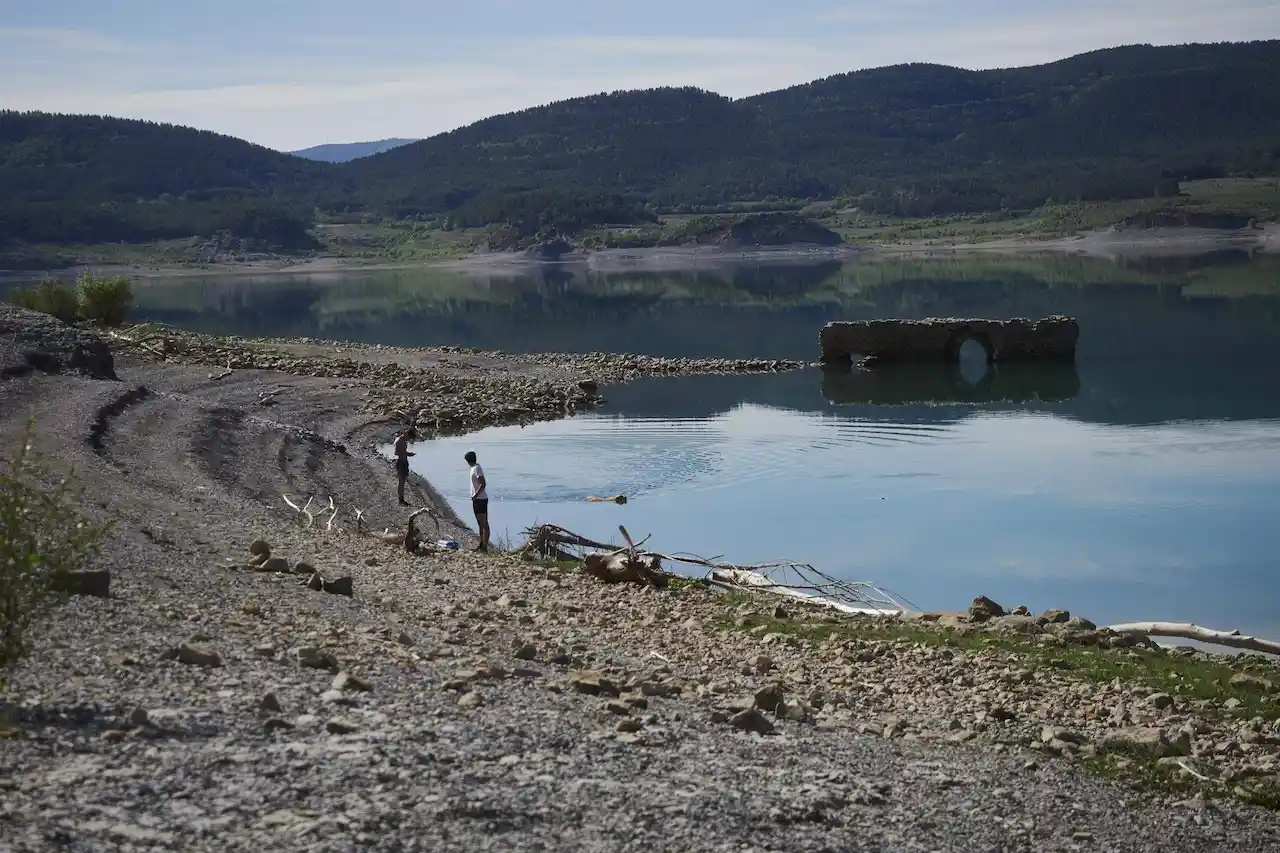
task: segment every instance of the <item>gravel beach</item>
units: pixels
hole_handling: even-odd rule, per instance
[[[36,419],[35,447],[59,473],[73,470],[85,516],[115,525],[96,567],[111,570],[110,596],[75,596],[38,627],[29,656],[5,680],[8,722],[0,724],[0,851],[499,851],[1280,851],[1280,816],[1243,796],[1278,783],[1280,667],[1256,660],[1237,665],[1252,711],[1142,684],[1084,678],[1073,654],[1137,655],[1142,645],[1056,616],[930,616],[907,638],[882,625],[846,631],[817,609],[716,593],[696,584],[607,586],[568,568],[458,550],[415,555],[358,532],[403,526],[392,467],[374,449],[408,420],[432,435],[571,414],[600,404],[599,387],[643,375],[788,370],[788,362],[667,360],[625,356],[517,356],[456,350],[395,350],[311,341],[241,342],[136,327],[103,339],[0,306],[0,458],[10,457],[30,414]],[[1175,788],[1090,768],[1100,745],[1165,763]],[[470,546],[475,537],[424,479],[410,477],[411,502],[433,510],[425,530]],[[1034,668],[1005,646],[1015,640],[1045,648],[1056,663]],[[325,509],[309,530],[281,496]],[[931,643],[950,626],[966,643]],[[253,560],[252,543],[268,544],[272,561]]]

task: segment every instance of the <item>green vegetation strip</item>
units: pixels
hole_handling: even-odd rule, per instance
[[[734,593],[724,598],[724,614],[716,626],[718,630],[747,632],[754,635],[781,634],[815,647],[827,640],[916,644],[974,653],[998,651],[1030,670],[1052,670],[1075,681],[1105,684],[1116,681],[1196,702],[1198,719],[1223,725],[1232,721],[1280,719],[1280,704],[1275,699],[1275,684],[1280,682],[1280,663],[1257,655],[1203,655],[1183,649],[1159,650],[1140,648],[1115,649],[1089,645],[1044,646],[1024,637],[981,632],[970,627],[954,629],[932,624],[853,616],[830,616],[816,620],[803,618],[777,618],[761,614],[738,618],[733,612],[744,603],[762,604],[762,597]],[[1095,754],[1083,756],[1087,766],[1099,773],[1144,782],[1154,789],[1168,794],[1204,790],[1181,768],[1132,751],[1099,746]],[[1280,809],[1280,785],[1273,780],[1240,780],[1227,788],[1213,790],[1269,809]]]

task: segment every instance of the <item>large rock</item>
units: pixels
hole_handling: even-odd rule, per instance
[[[827,323],[820,332],[820,360],[824,363],[850,363],[854,354],[873,358],[878,362],[916,362],[921,361],[958,362],[962,345],[969,340],[977,341],[986,351],[988,360],[996,362],[1041,359],[1074,359],[1079,333],[1077,320],[1064,316],[1053,316],[1037,321],[1022,318],[1007,320],[933,318],[924,320],[881,320]]]
[[[324,581],[322,585],[323,591],[327,593],[349,597],[353,597],[353,578],[350,576],[345,576],[331,581]]]
[[[747,709],[734,714],[728,721],[730,725],[737,729],[763,735],[773,733],[774,725],[765,716],[755,709]]]
[[[1034,617],[1018,615],[1010,615],[991,619],[986,625],[987,630],[1009,635],[1032,635],[1040,633],[1042,629],[1040,624]]]
[[[222,667],[221,657],[216,652],[198,645],[187,642],[166,651],[163,657],[167,660],[173,660],[188,665],[211,668]]]
[[[345,670],[339,672],[334,678],[331,684],[331,690],[338,691],[345,691],[368,692],[372,691],[372,685],[363,679]]]
[[[336,673],[338,669],[337,659],[330,653],[316,647],[300,647],[295,652],[295,657],[301,667],[328,670]]]
[[[1005,616],[1005,611],[998,603],[985,596],[979,596],[974,599],[969,608],[969,617],[972,622],[984,622]]]
[[[771,712],[776,712],[779,706],[784,703],[786,698],[784,687],[780,683],[774,682],[766,685],[756,692],[754,696],[754,706],[764,711]]]
[[[1163,730],[1156,728],[1125,728],[1108,733],[1099,744],[1105,749],[1155,758],[1186,755],[1189,745],[1181,742],[1170,741]]]
[[[54,373],[73,371],[95,379],[117,380],[112,355],[105,341],[96,334],[64,323],[49,315],[0,303],[0,378],[25,375],[33,372]]]
[[[58,591],[68,595],[110,598],[110,591],[111,575],[109,570],[85,570],[68,572],[55,578],[54,585]]]
[[[1277,691],[1278,682],[1268,678],[1247,673],[1239,673],[1230,678],[1230,685],[1237,688],[1250,689],[1268,693]]]
[[[577,692],[589,695],[615,697],[620,694],[620,689],[613,681],[599,672],[582,670],[571,673],[569,678],[571,686]]]
[[[287,559],[280,557],[267,557],[260,565],[261,570],[265,572],[284,573],[289,572],[290,568]]]

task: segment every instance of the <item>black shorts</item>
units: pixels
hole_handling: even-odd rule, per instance
[[[409,464],[407,459],[397,459],[395,462],[395,468],[398,476],[402,478],[407,478],[409,471]]]
[[[477,516],[488,515],[488,498],[473,498],[472,501],[473,513]]]

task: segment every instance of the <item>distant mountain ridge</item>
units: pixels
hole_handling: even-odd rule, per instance
[[[374,141],[347,143],[335,143],[323,144],[303,149],[286,152],[302,158],[329,163],[343,163],[377,154],[419,141],[415,139],[401,138],[389,138]]]
[[[1052,203],[1176,195],[1180,179],[1280,171],[1280,40],[1105,49],[1038,66],[980,71],[918,63],[852,72],[753,97],[734,99],[692,87],[617,92],[567,100],[494,117],[417,142],[397,139],[306,149],[354,156],[375,146],[397,146],[342,162],[318,162],[207,131],[111,117],[0,112],[0,243],[125,241],[226,230],[266,239],[296,240],[317,211],[402,218],[461,217],[471,226],[491,215],[521,218],[523,229],[540,230],[608,212],[696,212],[699,207],[742,202],[835,199],[873,215],[915,216],[1029,209]]]

